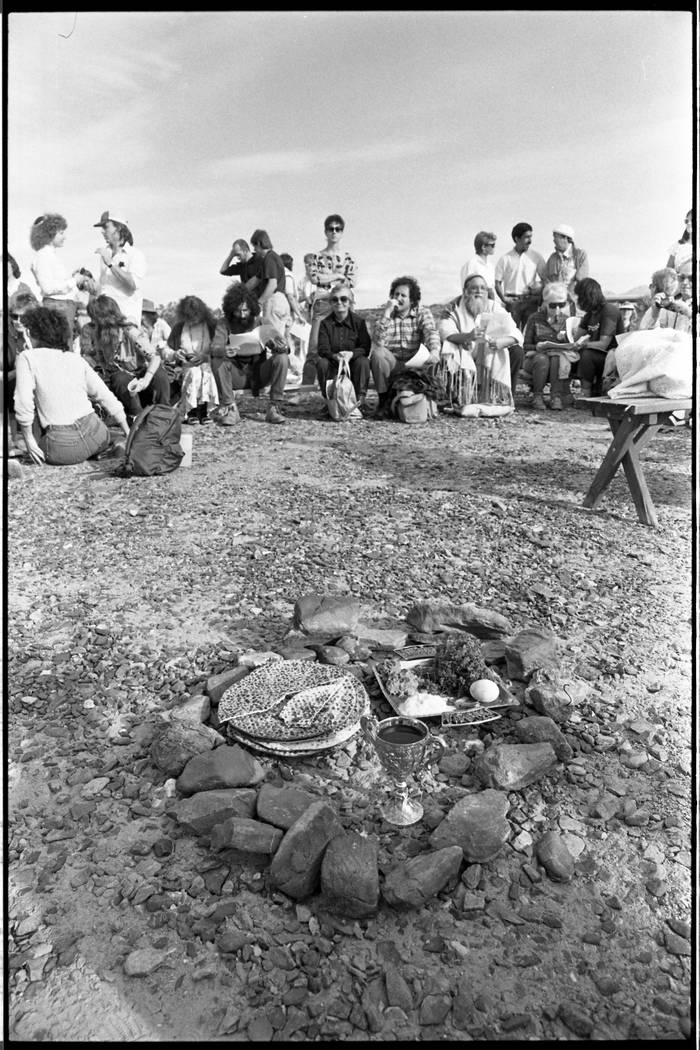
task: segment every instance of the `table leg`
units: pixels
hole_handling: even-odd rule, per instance
[[[608,419],[613,436],[610,446],[583,502],[584,507],[592,509],[596,508],[620,465],[622,463],[640,522],[654,527],[658,525],[654,507],[644,478],[638,453],[651,439],[658,428],[631,416],[626,416],[621,419]]]
[[[653,502],[648,489],[639,457],[639,452],[652,438],[659,428],[659,425],[643,425],[634,437],[622,462],[639,520],[643,524],[654,528],[658,527],[658,520]]]

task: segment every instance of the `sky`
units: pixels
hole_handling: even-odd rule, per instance
[[[7,246],[28,278],[32,255],[27,231],[42,212],[59,212],[69,223],[62,259],[70,270],[83,266],[96,272],[95,250],[103,240],[95,225],[104,209],[124,214],[148,265],[143,294],[161,305],[191,293],[218,307],[229,280],[217,273],[235,238],[266,228],[276,251],[293,255],[295,274],[303,273],[303,254],[324,247],[323,218],[339,212],[347,223],[342,245],[357,261],[356,305],[361,308],[385,303],[392,278],[406,274],[418,278],[426,305],[458,295],[460,266],[473,254],[473,237],[480,229],[497,233],[495,259],[512,248],[510,229],[522,220],[534,226],[533,245],[546,259],[553,249],[552,226],[564,222],[574,227],[576,244],[588,252],[591,276],[616,295],[648,282],[652,271],[664,265],[692,204],[692,21],[690,11],[401,11],[377,12],[11,12],[8,16]]]

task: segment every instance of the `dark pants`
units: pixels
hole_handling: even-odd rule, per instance
[[[369,358],[365,355],[361,355],[350,360],[349,365],[350,374],[354,390],[358,400],[365,396],[369,385],[370,377],[370,365]],[[338,363],[325,357],[318,357],[316,363],[316,373],[322,396],[326,399],[326,382],[334,378],[338,371]]]
[[[123,405],[127,414],[136,415],[145,407],[150,404],[170,405],[170,384],[166,373],[161,363],[146,389],[137,394],[131,394],[128,389],[128,385],[137,375],[121,370],[110,373],[104,378],[109,388]]]
[[[50,426],[37,437],[37,442],[45,456],[46,463],[52,465],[68,465],[81,463],[107,448],[110,443],[110,435],[108,429],[95,413],[92,412],[69,425]]]
[[[516,343],[508,347],[510,362],[511,392],[515,395],[516,384],[518,373],[522,365],[524,354],[523,348]]]
[[[602,377],[604,367],[607,355],[607,352],[591,349],[584,346],[581,351],[577,374],[580,381],[583,383],[594,385],[598,379]]]
[[[221,407],[233,405],[236,391],[250,388],[254,396],[258,396],[260,389],[270,385],[270,398],[271,402],[283,400],[289,364],[289,354],[279,353],[267,358],[263,355],[247,358],[234,358],[212,359],[211,363],[219,392]]]
[[[524,297],[513,302],[509,302],[506,308],[508,309],[515,323],[522,332],[529,317],[539,309],[540,303],[540,296]]]

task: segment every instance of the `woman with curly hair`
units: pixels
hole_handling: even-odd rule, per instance
[[[176,321],[168,339],[168,345],[173,352],[173,360],[182,366],[180,406],[187,424],[199,422],[203,426],[209,422],[208,405],[214,408],[219,402],[217,388],[210,362],[210,347],[216,328],[216,320],[211,310],[200,298],[189,294],[179,301],[176,310]]]
[[[410,276],[398,276],[391,282],[389,296],[383,312],[374,325],[374,345],[371,358],[371,370],[378,396],[377,418],[387,418],[392,415],[388,406],[393,378],[405,370],[405,363],[411,359],[422,344],[428,349],[429,355],[423,367],[423,371],[439,362],[441,344],[434,318],[430,310],[421,304],[421,291],[417,280]]]
[[[260,325],[260,307],[256,296],[242,283],[234,283],[227,290],[222,301],[224,317],[217,325],[211,347],[211,361],[215,376],[221,404],[218,420],[222,425],[231,426],[241,421],[236,402],[236,392],[249,388],[256,398],[263,387],[270,386],[270,404],[265,421],[276,424],[284,423],[285,419],[280,409],[283,398],[289,364],[288,346],[272,325]],[[250,339],[240,338],[250,332]],[[271,350],[271,356],[267,357],[267,350]]]
[[[24,314],[22,319],[32,345],[17,357],[16,368],[15,412],[30,458],[37,464],[67,465],[79,463],[110,450],[111,438],[107,427],[94,411],[90,399],[95,399],[118,424],[126,436],[129,430],[123,407],[87,362],[81,356],[71,352],[69,327],[65,314],[38,305]]]
[[[581,397],[592,397],[594,388],[598,388],[604,372],[607,353],[617,347],[617,335],[624,333],[624,322],[619,308],[606,300],[599,282],[587,276],[574,284],[574,294],[577,298],[578,306],[584,312],[574,336],[573,349],[581,354],[577,373],[581,383]]]
[[[97,365],[104,375],[106,383],[130,415],[136,416],[145,405],[152,403],[170,405],[170,384],[159,354],[152,347],[149,339],[140,327],[126,318],[115,301],[107,295],[99,295],[88,304],[88,313],[94,325],[93,342]]]
[[[42,295],[42,305],[60,312],[66,316],[72,334],[75,322],[78,290],[84,286],[85,280],[82,275],[69,275],[57,251],[65,245],[67,231],[67,221],[62,215],[55,213],[46,213],[36,218],[30,229],[30,244],[35,253],[31,266],[32,271]]]

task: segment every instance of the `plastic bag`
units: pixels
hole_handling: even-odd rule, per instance
[[[348,359],[341,352],[337,376],[333,379],[327,381],[326,388],[327,405],[331,418],[337,421],[350,421],[359,420],[363,418],[358,405],[357,398],[351,378]]]
[[[607,392],[611,399],[639,396],[655,396],[670,399],[683,399],[692,397],[692,374],[693,366],[692,339],[689,333],[676,330],[658,328],[617,335],[618,345],[614,352],[615,366],[621,381]]]

